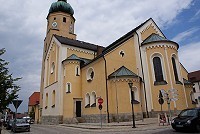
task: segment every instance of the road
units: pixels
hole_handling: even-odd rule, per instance
[[[89,129],[75,128],[63,126],[57,125],[58,126],[54,125],[49,126],[45,125],[31,125],[31,132],[24,132],[21,134],[181,134],[181,132],[177,132],[170,128],[171,127],[166,128],[154,129],[153,128],[148,130],[141,130],[137,129],[137,130],[133,128],[117,129]],[[12,134],[12,133],[9,129],[8,133]]]

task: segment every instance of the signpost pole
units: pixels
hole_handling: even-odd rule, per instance
[[[100,124],[102,130],[102,110],[103,106],[102,108],[103,99],[100,97],[98,100],[100,113],[100,121],[101,119]]]
[[[101,122],[101,130],[102,128],[102,110],[100,110],[100,114]]]

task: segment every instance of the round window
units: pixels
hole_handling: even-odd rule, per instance
[[[94,69],[93,68],[89,68],[87,72],[87,81],[92,81],[94,77]]]

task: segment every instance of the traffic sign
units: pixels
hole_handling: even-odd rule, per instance
[[[99,97],[98,102],[100,106],[103,102],[103,99],[101,98],[100,99]]]
[[[158,101],[161,106],[164,102],[164,99],[162,98],[161,97]]]
[[[99,110],[103,110],[101,109],[103,108],[101,104],[99,106]]]
[[[13,100],[12,102],[15,108],[18,109],[18,108],[22,102],[22,100]]]

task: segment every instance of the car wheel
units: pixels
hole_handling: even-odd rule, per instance
[[[197,132],[200,132],[200,125],[198,124],[197,123],[196,128]]]

